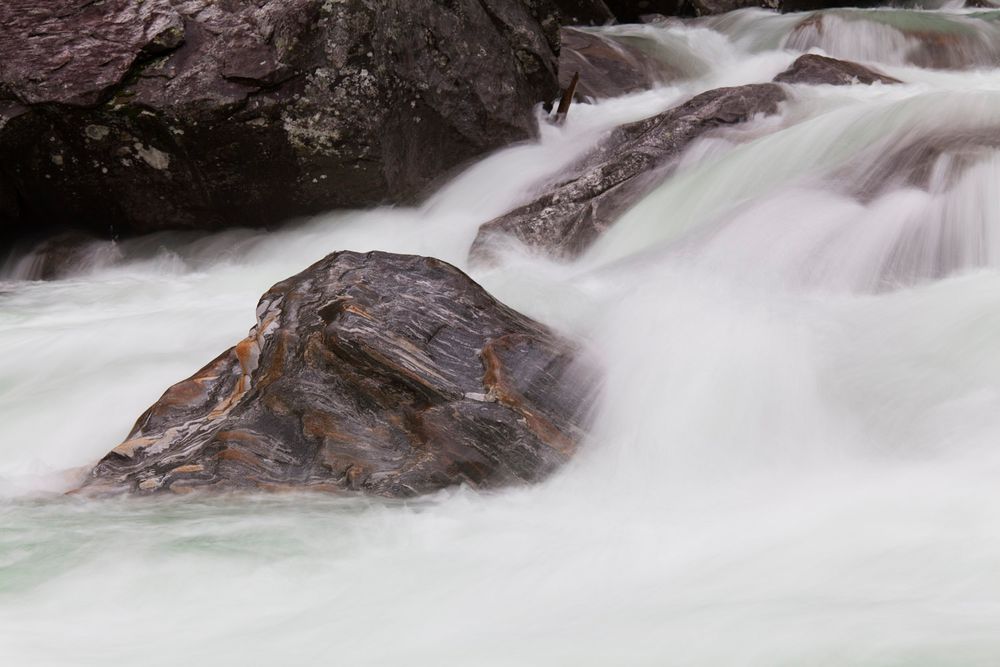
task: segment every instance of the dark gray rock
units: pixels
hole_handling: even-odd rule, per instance
[[[464,483],[480,489],[541,480],[575,453],[597,377],[583,366],[579,348],[546,328],[499,303],[458,269],[436,259],[378,253],[340,252],[331,255],[265,293],[257,309],[257,324],[246,338],[189,379],[172,387],[139,419],[129,438],[95,466],[83,491],[184,492],[196,489],[271,489],[304,488],[402,498]]]
[[[865,84],[870,85],[875,83],[894,84],[902,83],[898,80],[856,63],[835,59],[813,54],[808,54],[800,57],[786,70],[775,77],[774,81],[779,83],[816,85],[820,84],[839,85]]]
[[[524,244],[558,257],[573,258],[584,250],[623,213],[663,178],[662,169],[678,157],[691,142],[717,127],[743,122],[755,116],[775,113],[786,96],[779,85],[769,83],[718,89],[701,94],[684,104],[651,118],[618,128],[594,151],[582,159],[565,177],[554,183],[532,202],[483,225],[472,247],[472,256],[479,261],[490,260],[490,245],[497,237],[512,236]]]
[[[536,129],[532,105],[556,97],[559,12],[551,0],[262,0],[255,3],[233,0],[7,0],[0,4],[0,233],[60,226],[87,229],[100,233],[139,233],[166,228],[212,229],[235,225],[269,225],[293,216],[331,209],[414,199],[437,178],[482,153],[531,136]]]
[[[642,16],[648,14],[661,14],[665,16],[694,16],[688,0],[606,0],[607,5],[620,22],[634,23],[639,22]]]
[[[603,0],[554,0],[559,10],[562,25],[582,25],[599,26],[615,22],[615,16]]]

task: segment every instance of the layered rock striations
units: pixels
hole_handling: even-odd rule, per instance
[[[262,297],[251,334],[193,376],[171,387],[138,421],[128,439],[97,464],[84,486],[84,491],[185,492],[200,489],[312,489],[393,497],[413,496],[461,483],[480,488],[539,481],[570,459],[579,444],[598,378],[575,344],[496,301],[458,269],[436,259],[380,253],[339,252],[274,287]]]

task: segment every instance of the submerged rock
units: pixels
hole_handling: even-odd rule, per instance
[[[893,145],[878,146],[879,157],[852,164],[835,174],[836,181],[846,185],[859,200],[868,202],[891,191],[903,188],[918,188],[933,192],[942,192],[953,186],[975,165],[995,158],[1000,148],[1000,127],[979,130],[945,129],[930,135],[919,135]]]
[[[0,4],[0,234],[63,227],[88,229],[102,235],[141,233],[167,228],[215,229],[226,226],[269,225],[289,217],[330,209],[412,199],[438,177],[482,153],[533,135],[536,128],[532,107],[559,94],[556,73],[560,12],[552,0],[270,0],[266,2],[217,2],[213,0],[102,0],[7,0]]]
[[[944,14],[933,12],[901,12],[876,10],[863,12],[847,12],[831,11],[806,15],[790,32],[783,45],[787,48],[804,51],[818,48],[833,56],[848,55],[858,50],[850,44],[863,44],[868,59],[895,65],[907,65],[935,69],[960,69],[994,66],[1000,57],[1000,45],[997,40],[997,31],[991,22],[977,19],[974,15]]]
[[[897,79],[887,76],[859,64],[808,53],[800,57],[786,70],[775,77],[774,81],[780,83],[799,84],[797,83],[816,85],[820,84],[837,85],[866,84],[870,85],[875,83],[894,84],[902,83]]]
[[[648,54],[615,37],[591,31],[565,27],[561,33],[561,49],[559,63],[560,86],[564,89],[568,88],[574,74],[580,73],[577,95],[598,99],[614,97],[651,88],[679,75],[673,68]]]
[[[797,12],[846,7],[872,7],[885,4],[883,0],[607,0],[607,4],[618,20],[624,22],[637,22],[647,15],[656,15],[683,17],[702,17],[722,14],[742,9],[754,8],[776,10],[784,12]]]
[[[717,127],[747,121],[755,116],[775,113],[786,96],[779,85],[768,83],[713,90],[697,96],[686,103],[656,116],[618,128],[596,149],[586,156],[563,178],[553,184],[534,200],[483,225],[473,245],[472,256],[479,260],[489,259],[491,245],[498,237],[511,236],[526,245],[559,257],[575,257],[584,250],[623,213],[663,177],[659,170],[678,157],[691,142]]]
[[[15,244],[9,257],[0,263],[0,279],[23,280],[53,280],[65,278],[92,267],[110,263],[119,257],[120,253],[115,243],[77,232],[67,232],[50,237],[40,243],[29,245]]]
[[[501,304],[459,270],[437,259],[379,253],[339,252],[271,288],[260,300],[257,324],[246,338],[193,376],[169,389],[138,421],[128,439],[96,465],[84,487],[88,491],[183,492],[195,489],[251,489],[307,488],[395,497],[411,496],[462,483],[481,488],[541,480],[572,456],[581,437],[596,375],[581,368],[579,348],[546,328]]]

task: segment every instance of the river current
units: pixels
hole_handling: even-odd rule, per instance
[[[236,230],[207,236],[166,234],[97,245],[70,275],[55,281],[31,281],[32,257],[10,257],[0,273],[0,658],[5,665],[347,665],[994,666],[1000,663],[1000,63],[1000,11],[881,9],[824,11],[803,27],[804,15],[748,10],[698,22],[593,29],[663,58],[679,76],[648,92],[573,107],[562,128],[540,121],[540,140],[500,151],[469,168],[419,207],[330,213],[268,233]],[[592,432],[569,467],[541,485],[487,494],[460,489],[406,503],[297,494],[165,499],[85,499],[63,495],[93,463],[124,438],[136,417],[165,391],[246,334],[261,292],[331,251],[392,251],[436,256],[463,268],[503,302],[589,344],[608,370]],[[671,174],[576,261],[558,263],[511,245],[495,267],[470,266],[466,257],[479,225],[527,200],[617,125],[650,116],[711,88],[770,80],[807,50],[861,62],[903,81],[903,85],[792,86],[779,114],[715,133],[692,144]]]

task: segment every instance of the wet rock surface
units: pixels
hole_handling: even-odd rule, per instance
[[[844,39],[860,39],[857,35],[864,34],[874,44],[878,44],[879,60],[888,63],[934,69],[963,69],[994,66],[1000,57],[1000,48],[996,40],[997,30],[989,21],[981,21],[973,15],[942,15],[935,12],[896,12],[888,10],[876,10],[867,12],[848,12],[832,11],[807,15],[793,28],[784,45],[802,52],[817,48],[833,56],[844,53]]]
[[[596,375],[583,369],[578,347],[498,302],[458,269],[436,259],[388,254],[342,252],[331,255],[268,291],[259,302],[257,324],[246,338],[190,378],[173,386],[140,418],[127,440],[104,458],[91,473],[83,491],[185,492],[197,489],[313,489],[403,498],[463,483],[480,489],[536,481],[553,472],[573,454],[581,437]]]
[[[721,14],[740,9],[753,8],[780,10],[782,7],[782,0],[687,0],[687,2],[696,16],[711,16]]]
[[[842,85],[863,84],[870,85],[875,83],[892,84],[902,83],[898,79],[882,74],[859,64],[813,54],[808,54],[798,58],[790,68],[776,76],[774,81],[780,83],[819,85],[817,84]]]
[[[679,72],[639,49],[632,47],[622,40],[590,31],[573,28],[564,28],[561,33],[561,49],[559,63],[559,78],[562,89],[568,88],[575,73],[581,74],[576,94],[585,98],[604,99],[644,90],[679,76]]]
[[[615,16],[603,0],[554,0],[559,10],[562,25],[584,25],[597,26],[609,24],[615,22]]]
[[[213,229],[235,225],[269,225],[290,217],[338,207],[356,207],[415,198],[438,177],[484,152],[534,134],[533,104],[556,97],[559,9],[549,0],[273,0],[250,3],[231,0],[46,0],[8,0],[0,5],[0,234],[63,227],[88,229],[104,236],[169,228]]]
[[[880,0],[651,0],[607,0],[607,4],[620,22],[639,22],[645,15],[658,14],[664,16],[687,17],[699,17],[717,15],[741,9],[754,8],[776,10],[784,12],[801,12],[843,7],[872,7],[881,4]]]
[[[660,14],[668,16],[692,16],[687,0],[606,0],[607,5],[620,22],[634,23],[639,22],[642,16],[648,14]]]
[[[813,11],[837,8],[864,8],[875,7],[886,3],[882,0],[778,0],[779,8],[784,12],[796,12]]]
[[[900,188],[919,188],[927,191],[940,192],[956,184],[969,169],[982,162],[995,158],[1000,148],[1000,126],[989,131],[943,130],[937,134],[918,137],[898,145],[877,147],[881,156],[864,164],[853,164],[834,175],[838,182],[852,185],[851,192],[865,203]]]
[[[7,258],[0,256],[0,279],[23,280],[56,280],[66,278],[96,265],[107,264],[118,258],[120,254],[115,243],[77,232],[66,232],[48,238],[40,243],[32,244],[14,244]]]
[[[513,237],[522,244],[558,257],[570,258],[580,254],[623,213],[663,178],[662,169],[678,157],[691,142],[716,128],[743,122],[756,116],[776,113],[785,96],[780,86],[768,83],[713,90],[697,96],[686,103],[651,118],[620,127],[569,171],[569,175],[554,183],[533,201],[483,225],[473,245],[472,254],[477,261],[489,261],[492,243],[504,237]]]
[[[756,8],[794,12],[799,11],[809,11],[834,7],[857,6],[869,6],[878,4],[877,0],[869,2],[862,0],[851,2],[832,0],[705,0],[607,0],[607,4],[620,22],[638,22],[644,15],[657,14],[665,16],[688,17],[698,17],[718,15],[741,9]]]

